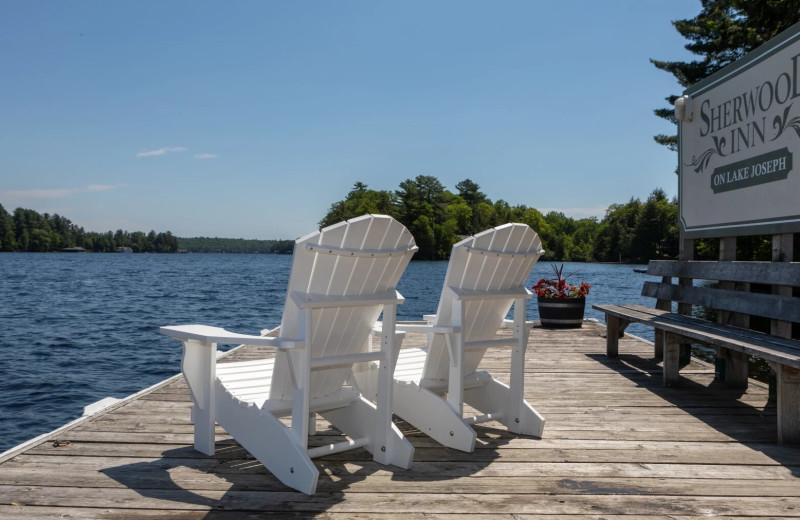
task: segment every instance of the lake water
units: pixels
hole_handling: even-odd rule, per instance
[[[83,407],[108,396],[125,397],[180,372],[181,343],[158,333],[158,327],[167,324],[203,323],[251,334],[279,325],[292,256],[200,254],[177,255],[0,253],[0,452],[80,417]],[[593,285],[586,306],[586,317],[603,321],[603,316],[590,308],[594,303],[653,303],[639,294],[645,276],[633,272],[634,265],[567,264],[564,273],[580,271],[569,280]],[[447,262],[412,262],[397,287],[407,300],[398,308],[398,319],[411,320],[435,312]],[[538,263],[527,285],[553,274],[549,262]],[[627,331],[652,340],[652,329],[632,324]],[[529,301],[528,319],[539,319],[535,301]]]

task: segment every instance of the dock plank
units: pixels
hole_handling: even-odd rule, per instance
[[[775,408],[764,385],[753,381],[746,391],[727,389],[713,381],[713,367],[695,360],[681,372],[681,385],[675,389],[661,386],[660,364],[652,357],[653,345],[634,337],[622,338],[624,354],[613,360],[605,358],[605,327],[587,322],[582,329],[553,331],[537,328],[532,331],[526,365],[526,398],[547,418],[543,439],[512,435],[491,422],[479,426],[475,453],[469,454],[443,448],[402,421],[397,424],[417,449],[410,471],[379,465],[362,449],[316,459],[321,472],[317,495],[309,497],[286,488],[221,429],[217,428],[217,453],[211,457],[193,451],[188,388],[180,378],[58,434],[58,445],[49,438],[0,464],[0,519],[104,518],[234,520],[263,517],[278,518],[455,520],[616,519],[636,517],[692,519],[713,517],[738,518],[800,518],[800,448],[776,444]],[[509,378],[508,351],[490,349],[482,365],[502,380]],[[320,419],[310,445],[326,443],[338,433]],[[244,348],[229,355],[230,360],[251,359],[264,354],[260,348]],[[421,344],[423,335],[409,333],[404,346]]]

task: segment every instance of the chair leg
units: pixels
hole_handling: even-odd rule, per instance
[[[316,430],[316,413],[312,412],[309,413],[308,424],[308,436],[311,436],[316,435],[317,431]]]
[[[194,424],[194,448],[198,451],[207,455],[213,455],[215,451],[215,405],[214,382],[216,378],[216,344],[188,340],[183,342],[182,371],[189,387],[192,403],[191,419]]]
[[[526,325],[525,299],[515,300],[514,309],[514,338],[517,344],[512,348],[510,371],[510,381],[506,391],[500,391],[505,394],[505,411],[504,415],[506,427],[513,433],[524,433],[523,421],[530,423],[530,411],[537,415],[533,409],[524,400],[525,380],[525,360],[530,330]],[[540,420],[536,425],[529,425],[543,428],[544,421]],[[541,436],[541,428],[536,435]]]
[[[523,400],[512,410],[506,412],[510,391],[509,387],[495,379],[490,379],[480,386],[468,389],[464,394],[464,402],[482,413],[504,412],[503,416],[499,421],[507,427],[510,432],[538,437],[542,437],[545,420],[527,401]]]
[[[399,461],[398,465],[406,468],[410,466],[414,448],[406,441],[407,446],[403,445],[396,446],[394,436],[396,432],[402,438],[392,421],[392,404],[393,376],[399,353],[399,347],[396,341],[397,337],[395,333],[396,323],[396,305],[385,305],[382,313],[384,331],[381,337],[381,351],[386,356],[377,363],[377,390],[373,412],[371,408],[373,405],[364,398],[363,403],[368,403],[372,420],[365,423],[371,426],[371,431],[368,435],[372,440],[371,445],[374,461],[385,464],[395,463],[395,457]]]
[[[352,439],[369,438],[371,443],[367,448],[372,454],[375,461],[384,464],[390,464],[404,468],[410,468],[413,457],[414,448],[389,418],[389,426],[378,428],[379,415],[375,405],[362,397],[345,407],[321,412],[319,413],[336,428]],[[374,438],[375,431],[385,431],[386,433],[383,438]]]
[[[248,405],[231,396],[219,385],[217,391],[217,412],[219,424],[227,431],[252,455],[282,482],[288,486],[309,495],[315,494],[319,474],[318,470],[308,456],[305,448],[299,444],[297,436],[279,420],[268,412],[260,410],[254,405]]]
[[[448,381],[447,402],[459,418],[463,418],[463,398],[464,386],[462,365],[464,356],[463,343],[463,336],[458,332],[453,334],[449,334],[445,337],[450,357]]]
[[[472,428],[463,422],[462,418],[455,412],[443,397],[431,391],[409,382],[395,382],[393,392],[394,396],[393,403],[394,412],[403,419],[444,446],[466,452],[472,452],[475,446],[476,434]]]

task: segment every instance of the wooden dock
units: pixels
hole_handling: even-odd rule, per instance
[[[663,388],[660,367],[652,358],[652,344],[630,336],[621,340],[618,360],[605,357],[605,327],[587,322],[582,329],[550,331],[537,328],[532,331],[527,366],[526,397],[547,420],[543,439],[513,436],[489,423],[476,427],[479,435],[475,453],[469,454],[443,448],[403,423],[398,424],[417,449],[410,471],[374,463],[363,449],[317,459],[320,475],[317,495],[309,497],[283,486],[219,428],[216,456],[209,457],[193,451],[187,387],[180,377],[64,431],[0,463],[0,515],[2,519],[120,518],[229,520],[258,518],[397,519],[444,519],[489,520],[656,518],[800,518],[800,447],[776,445],[776,416],[764,385],[752,381],[747,392],[728,390],[713,382],[713,367],[695,360],[683,370],[680,388]],[[490,350],[482,366],[503,378],[508,372],[508,353]],[[317,441],[336,434],[322,421]],[[405,345],[421,344],[421,335],[408,334]],[[232,357],[253,355],[252,349],[240,349]]]

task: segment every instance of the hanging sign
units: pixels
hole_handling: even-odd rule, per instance
[[[679,122],[679,189],[680,219],[685,238],[691,238],[800,232],[800,164],[793,164],[800,159],[800,23],[749,54],[686,90],[676,103],[675,112]]]

